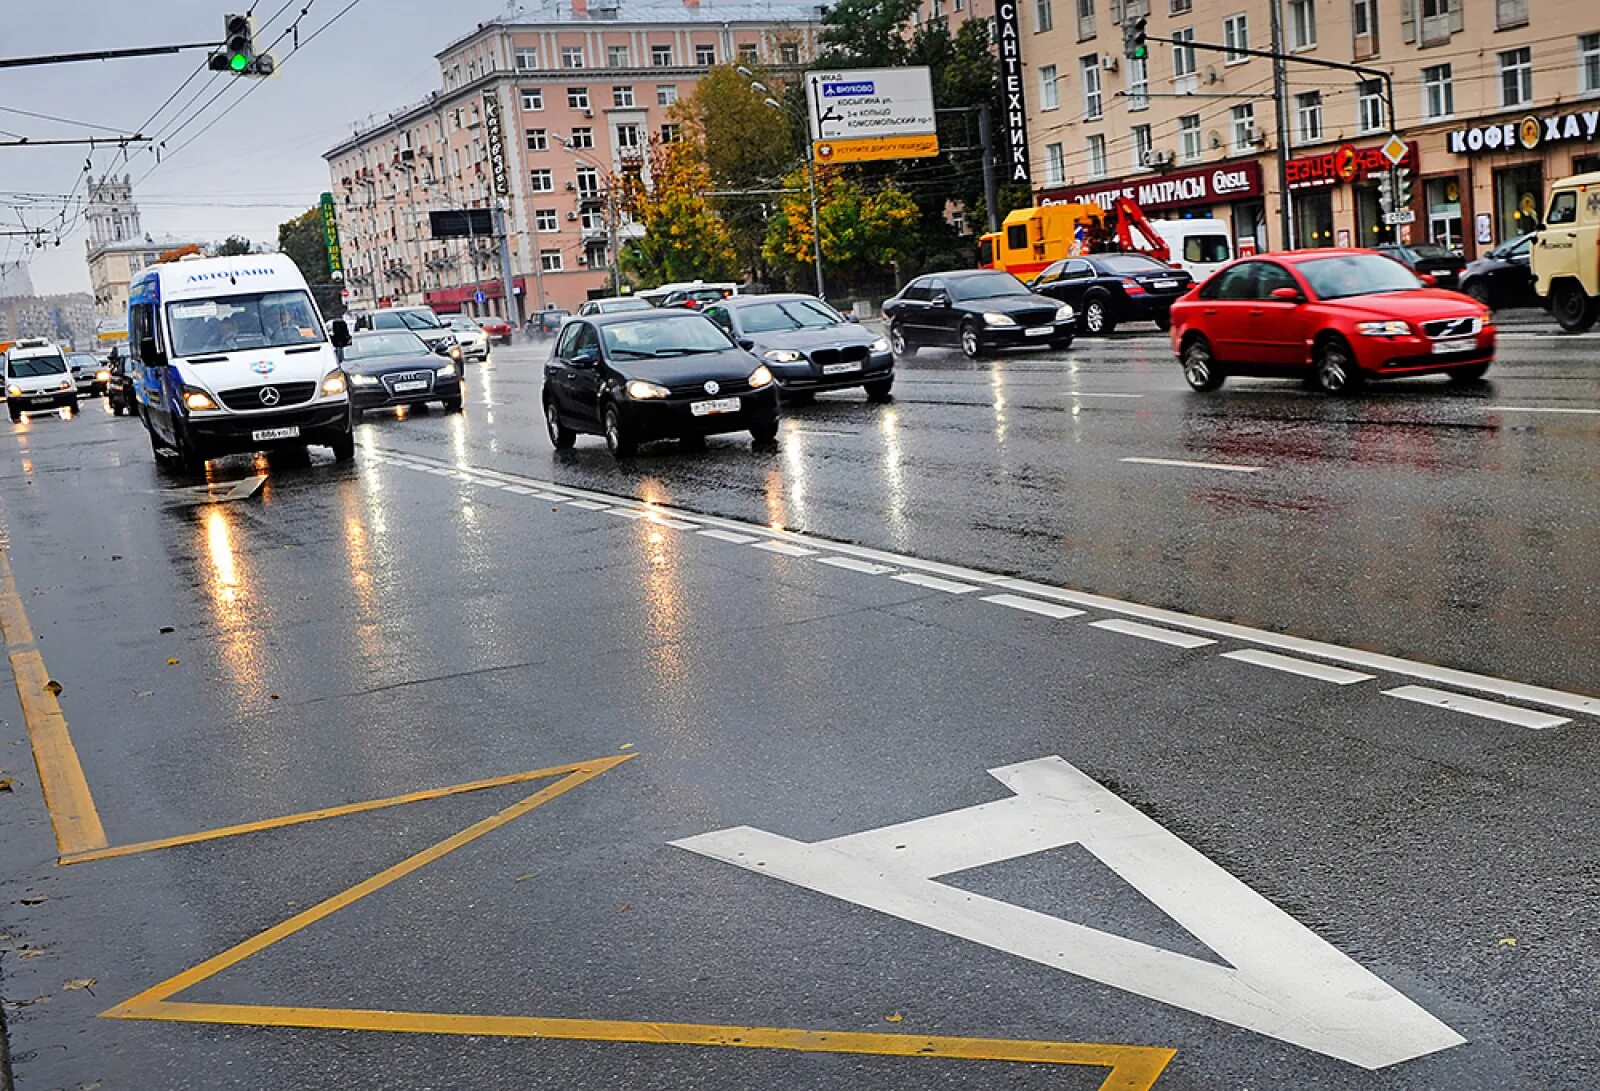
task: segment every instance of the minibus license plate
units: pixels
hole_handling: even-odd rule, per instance
[[[257,442],[298,438],[301,434],[298,426],[280,428],[256,430],[252,432],[252,440]]]

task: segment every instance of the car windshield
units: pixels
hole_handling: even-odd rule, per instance
[[[38,356],[20,359],[14,359],[9,362],[9,374],[15,378],[30,378],[65,373],[67,369],[66,363],[59,355],[54,356]]]
[[[1183,244],[1183,260],[1196,263],[1215,263],[1228,261],[1230,257],[1229,241],[1227,237],[1222,235],[1199,235],[1186,238]]]
[[[456,315],[450,317],[446,323],[451,330],[479,331],[480,327],[477,321],[467,316]]]
[[[366,359],[378,357],[413,354],[425,354],[429,352],[426,346],[414,333],[396,331],[361,334],[354,337],[351,344],[344,350],[344,360]]]
[[[728,350],[733,344],[719,327],[704,317],[685,313],[682,317],[659,317],[606,324],[600,330],[608,357],[621,360],[695,355]]]
[[[959,278],[950,281],[950,293],[953,301],[958,301],[1031,295],[1029,289],[1014,276],[1008,273],[995,272]]]
[[[91,354],[83,353],[72,353],[67,358],[74,368],[92,369],[96,369],[99,365],[98,359]]]
[[[430,310],[401,310],[399,311],[379,312],[373,315],[372,324],[373,329],[409,329],[414,330],[443,328],[438,319]]]
[[[1140,255],[1126,254],[1100,256],[1095,260],[1104,271],[1115,275],[1162,272],[1172,272],[1170,267],[1154,259]]]
[[[654,310],[654,306],[645,300],[635,298],[604,301],[597,304],[598,312],[604,314]]]
[[[167,312],[174,355],[178,357],[321,342],[326,340],[320,321],[306,291],[292,290],[169,303]]]
[[[1317,297],[1324,300],[1415,289],[1421,287],[1421,283],[1411,271],[1396,261],[1374,254],[1348,254],[1301,261],[1297,267]]]
[[[841,324],[845,321],[839,314],[819,301],[805,300],[791,300],[750,305],[739,310],[740,319],[745,331],[750,333],[783,332],[805,329],[823,329]]]

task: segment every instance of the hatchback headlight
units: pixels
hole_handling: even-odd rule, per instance
[[[453,377],[458,373],[454,363],[445,363],[437,368],[437,377]]]
[[[790,363],[797,362],[803,359],[803,354],[797,351],[784,349],[772,349],[763,353],[763,358],[772,362],[781,363]]]
[[[209,411],[216,410],[218,406],[211,396],[203,391],[190,389],[183,393],[183,402],[186,408],[191,411]]]
[[[997,312],[987,312],[982,316],[987,325],[997,326],[1016,326],[1016,321],[1008,315]]]
[[[74,380],[68,378],[60,383],[57,389],[61,391],[66,391],[74,388]]]
[[[626,389],[629,397],[638,400],[658,399],[668,397],[671,392],[665,387],[658,384],[641,380],[635,380],[628,382]]]
[[[379,381],[375,376],[359,373],[349,374],[348,379],[351,385],[356,386],[372,386],[377,385]]]
[[[347,386],[344,374],[340,372],[333,372],[323,379],[321,388],[323,396],[337,396],[345,393]]]
[[[887,338],[879,338],[871,343],[870,350],[873,353],[885,353],[891,351],[891,345]]]
[[[1356,329],[1361,335],[1381,337],[1398,337],[1409,336],[1412,331],[1408,323],[1399,319],[1389,321],[1378,321],[1357,323]]]
[[[770,371],[765,365],[757,367],[750,375],[748,380],[752,389],[761,389],[775,381]]]
[[[19,386],[12,384],[7,387],[7,395],[14,398],[23,396],[23,391]]]
[[[1073,320],[1075,315],[1073,308],[1069,305],[1063,304],[1057,310],[1055,317],[1055,322],[1068,322]]]

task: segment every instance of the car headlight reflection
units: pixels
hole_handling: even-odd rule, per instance
[[[767,366],[763,365],[757,367],[751,374],[748,380],[752,389],[761,389],[770,384],[774,381],[771,373]]]
[[[375,376],[357,373],[347,376],[351,385],[360,387],[377,385],[379,381]]]
[[[985,312],[982,317],[987,325],[1007,327],[1017,325],[1016,321],[1010,316],[999,312]]]
[[[874,353],[885,353],[891,351],[891,345],[887,338],[879,338],[870,344],[870,351]]]
[[[14,384],[7,387],[7,395],[14,398],[23,396],[23,390],[18,386]]]
[[[1070,305],[1064,304],[1058,308],[1055,318],[1056,322],[1068,322],[1073,320],[1075,315],[1073,308]]]
[[[790,363],[797,362],[803,359],[803,354],[795,350],[779,349],[771,349],[762,354],[764,359],[777,363]]]
[[[188,390],[183,395],[183,402],[186,408],[191,411],[211,411],[219,408],[209,394],[198,390]]]
[[[658,384],[641,380],[633,380],[627,384],[626,389],[629,397],[638,400],[648,400],[668,397],[671,393],[667,388]]]
[[[453,377],[458,373],[454,363],[444,363],[437,370],[437,376],[443,378]]]
[[[1407,322],[1399,320],[1362,322],[1356,326],[1359,333],[1366,336],[1385,337],[1402,337],[1411,335],[1411,328]]]
[[[345,393],[347,386],[345,377],[342,372],[334,372],[327,376],[323,381],[321,389],[324,396],[337,396]]]
[[[102,369],[96,372],[95,379],[98,382],[108,382],[110,378],[110,372],[106,369]]]

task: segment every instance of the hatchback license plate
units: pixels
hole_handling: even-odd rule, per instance
[[[256,430],[252,432],[252,440],[257,442],[296,438],[300,437],[300,430],[298,426],[280,428]]]
[[[861,363],[856,361],[823,365],[821,369],[823,375],[833,375],[861,371]]]
[[[693,402],[690,408],[693,416],[704,416],[735,412],[739,411],[741,401],[737,398],[725,398],[712,400]]]
[[[395,392],[400,393],[427,390],[428,384],[426,380],[410,380],[395,383],[393,388]]]
[[[1439,340],[1434,341],[1432,347],[1434,354],[1439,355],[1446,355],[1470,352],[1476,348],[1476,338],[1472,337]]]
[[[1027,337],[1039,337],[1046,336],[1051,333],[1053,328],[1048,326],[1040,327],[1027,328],[1023,334]]]

